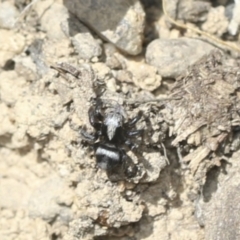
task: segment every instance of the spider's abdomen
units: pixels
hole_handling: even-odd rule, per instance
[[[123,158],[125,155],[125,154],[124,150],[121,149],[112,144],[101,144],[97,147],[96,151],[96,155],[97,163],[99,167],[106,170],[111,169],[113,169],[117,167],[121,167],[123,163]]]

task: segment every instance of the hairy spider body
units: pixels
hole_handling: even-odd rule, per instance
[[[106,171],[108,176],[111,181],[116,181],[121,180],[126,177],[131,178],[135,176],[137,171],[137,167],[133,164],[132,160],[129,158],[124,149],[112,144],[106,143],[96,143],[96,148],[95,153],[98,167],[105,170]]]
[[[104,144],[98,144],[98,145],[95,151],[97,162],[98,166],[103,169],[106,170],[121,166],[124,161],[125,156],[125,152],[123,149],[119,148],[118,149],[115,145],[107,143],[102,143]]]
[[[141,114],[140,114],[129,122],[125,122],[125,114],[121,106],[117,104],[111,108],[103,110],[103,103],[98,99],[96,102],[95,106],[90,107],[88,114],[89,114],[89,122],[94,128],[96,132],[92,135],[82,130],[81,134],[84,140],[93,145],[95,153],[98,166],[103,169],[107,171],[109,178],[114,181],[119,179],[115,176],[111,177],[113,175],[123,175],[128,178],[133,177],[136,173],[136,167],[128,156],[125,151],[126,146],[131,149],[137,148],[137,144],[133,143],[131,140],[131,138],[138,135],[142,133],[142,130],[131,130],[136,123],[141,117]]]

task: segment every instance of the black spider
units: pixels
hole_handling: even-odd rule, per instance
[[[125,114],[122,107],[118,104],[111,104],[111,107],[103,109],[103,102],[99,99],[95,102],[94,106],[90,107],[88,114],[89,114],[89,122],[94,128],[96,132],[92,135],[83,130],[81,132],[84,140],[93,145],[96,157],[97,164],[100,168],[105,169],[107,173],[110,180],[115,181],[125,177],[130,178],[135,176],[137,169],[130,158],[126,153],[124,149],[126,147],[133,149],[137,148],[139,146],[137,144],[132,142],[131,139],[132,137],[140,135],[142,132],[142,130],[131,130],[134,126],[139,120],[141,117],[141,111],[136,117],[129,121],[125,123]]]

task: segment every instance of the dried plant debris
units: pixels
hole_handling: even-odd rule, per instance
[[[203,190],[202,199],[196,203],[196,211],[195,213],[200,225],[205,227],[205,239],[238,239],[240,234],[239,230],[240,220],[239,216],[240,202],[240,196],[239,192],[240,188],[240,167],[239,162],[240,152],[238,151],[233,154],[228,160],[231,164],[226,164],[225,169],[228,174],[220,174],[221,168],[213,168],[208,176],[207,181],[208,183]],[[221,180],[221,184],[217,183]]]
[[[225,155],[230,153],[229,144],[233,139],[233,134],[238,128],[240,123],[239,108],[239,99],[240,73],[238,67],[230,66],[227,61],[220,52],[214,51],[210,55],[203,58],[191,67],[185,77],[179,78],[172,90],[171,96],[175,98],[179,98],[179,100],[169,102],[166,107],[163,113],[169,123],[170,133],[174,138],[172,145],[178,147],[185,145],[189,145],[189,150],[180,152],[180,160],[184,162],[189,162],[192,172],[196,173],[202,161],[206,159],[211,160],[213,165],[218,165],[220,160],[224,158]]]

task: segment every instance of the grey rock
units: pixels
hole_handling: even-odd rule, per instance
[[[185,1],[180,1],[180,3],[178,9],[178,18],[181,19],[185,19],[183,20],[194,22],[205,21],[207,17],[207,15],[211,7],[211,3],[207,1],[195,0],[183,0]]]
[[[197,39],[183,38],[178,39],[158,39],[149,44],[146,51],[146,60],[150,65],[155,66],[158,70],[158,74],[166,78],[175,78],[179,76],[185,72],[187,68],[198,60],[206,54],[209,54],[214,48],[213,46],[203,41]]]
[[[228,30],[231,35],[235,35],[239,32],[240,18],[240,2],[235,0],[235,3],[232,14],[233,15],[228,27]]]
[[[233,3],[229,3],[225,8],[225,15],[229,21],[230,20],[231,20],[233,16],[233,10],[235,6],[235,4]]]
[[[14,27],[14,25],[19,14],[19,13],[13,4],[9,1],[10,2],[7,1],[0,3],[0,28],[10,29]]]
[[[197,209],[197,213],[196,217],[199,219],[200,217],[200,224],[205,226],[205,239],[210,239],[214,240],[221,239],[239,239],[240,233],[240,220],[239,216],[240,212],[240,184],[239,163],[240,151],[234,153],[232,157],[228,161],[228,165],[225,173],[223,173],[219,170],[212,170],[211,174],[208,174],[208,178],[203,189],[203,193],[204,201],[198,202]]]
[[[198,0],[167,0],[169,1],[165,1],[166,9],[170,16],[175,19],[182,19],[187,21],[194,22],[205,21],[209,10],[210,10],[211,6],[210,2]]]
[[[66,38],[66,36],[62,29],[62,24],[63,22],[67,22],[68,17],[69,17],[67,9],[62,5],[58,3],[54,3],[49,6],[50,5],[46,3],[48,2],[37,1],[39,2],[34,6],[34,8],[38,15],[41,22],[41,26],[44,31],[46,31],[47,35],[49,39],[58,40],[60,40]]]
[[[175,1],[177,0],[169,0],[164,2],[165,6],[165,8],[170,17],[174,19],[176,18],[178,10],[179,0]]]
[[[44,41],[41,39],[35,39],[31,44],[28,49],[30,54],[30,56],[32,60],[35,64],[36,65],[37,73],[41,76],[45,75],[48,71],[49,67],[47,65],[44,61],[43,52],[43,47]]]
[[[102,53],[102,49],[98,41],[94,39],[90,33],[79,33],[72,38],[72,41],[73,45],[78,53],[80,58],[87,60],[89,60],[93,58],[94,57],[99,57]]]
[[[79,20],[74,17],[68,12],[67,8],[60,3],[51,3],[51,1],[38,1],[37,3],[33,5],[34,10],[35,10],[39,17],[41,25],[41,28],[45,31],[46,31],[48,38],[54,41],[57,41],[68,38],[75,35],[80,32],[89,32],[89,31]],[[37,40],[37,43],[32,47],[36,47],[39,52],[41,46],[36,46],[40,44],[40,40]],[[51,22],[51,24],[48,23]]]
[[[128,1],[118,0],[101,0],[97,1],[89,0],[63,0],[64,4],[68,9],[72,13],[79,19],[89,23],[96,32],[98,32],[109,39],[109,40],[128,53],[132,55],[136,55],[140,53],[142,49],[143,29],[144,31],[145,14],[141,5],[139,1],[135,0]]]

